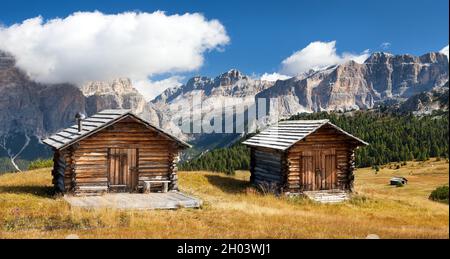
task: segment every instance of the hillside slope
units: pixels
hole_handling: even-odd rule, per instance
[[[186,193],[201,198],[204,202],[203,208],[194,210],[190,209],[182,209],[175,211],[132,211],[71,209],[63,199],[53,199],[48,194],[51,188],[50,169],[43,169],[17,174],[7,174],[0,176],[0,238],[63,238],[70,234],[75,234],[82,238],[364,238],[369,234],[376,234],[383,238],[449,238],[449,205],[428,200],[429,193],[438,186],[449,183],[449,163],[443,160],[438,162],[433,160],[425,162],[408,162],[408,165],[395,169],[397,165],[385,165],[376,175],[371,168],[357,169],[355,186],[357,194],[351,201],[335,205],[315,204],[307,200],[299,199],[278,198],[256,192],[248,183],[249,172],[240,171],[234,176],[228,176],[206,172],[180,172],[180,188]],[[410,182],[402,188],[388,186],[388,179],[394,175],[406,176]]]

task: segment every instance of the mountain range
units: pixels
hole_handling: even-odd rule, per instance
[[[429,113],[436,109],[448,109],[448,92],[449,64],[447,55],[433,52],[420,56],[406,55],[394,55],[387,53],[374,53],[362,64],[352,61],[299,75],[286,80],[272,82],[255,79],[235,69],[226,72],[214,78],[199,76],[189,79],[186,84],[166,90],[149,103],[132,85],[131,81],[125,78],[113,80],[109,82],[89,82],[79,87],[71,84],[44,84],[33,81],[22,71],[16,67],[14,57],[0,50],[0,159],[9,162],[10,166],[3,170],[20,170],[20,161],[26,161],[41,157],[48,157],[51,152],[40,143],[40,138],[73,124],[75,113],[80,112],[90,115],[105,108],[125,108],[130,109],[151,122],[194,144],[196,154],[219,146],[226,146],[240,137],[241,133],[227,134],[184,133],[180,127],[180,119],[190,113],[191,109],[182,109],[196,97],[200,97],[202,102],[193,107],[193,113],[198,113],[197,118],[218,116],[236,122],[236,118],[213,109],[219,104],[228,108],[233,108],[240,113],[255,106],[259,98],[276,100],[276,106],[270,106],[270,115],[257,121],[245,120],[246,130],[253,130],[271,123],[280,118],[303,112],[332,111],[342,111],[360,109],[371,109],[380,105],[395,106],[400,112]]]
[[[281,81],[277,81],[274,86],[257,94],[255,98],[277,98],[280,104],[281,115],[287,116],[301,112],[309,112],[362,109],[370,109],[381,102],[386,102],[394,100],[403,101],[413,96],[445,85],[448,80],[448,57],[441,53],[429,53],[418,57],[410,55],[394,55],[386,53],[374,53],[362,64],[350,61],[341,65],[333,66],[304,75]]]

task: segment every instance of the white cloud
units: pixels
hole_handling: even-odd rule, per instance
[[[230,41],[223,25],[218,20],[207,20],[200,14],[167,15],[163,12],[159,11],[152,13],[128,12],[116,14],[105,14],[97,12],[77,12],[65,18],[58,18],[44,21],[42,17],[35,17],[7,27],[0,27],[0,49],[10,52],[16,57],[17,65],[29,74],[31,78],[40,82],[51,83],[68,82],[80,85],[86,81],[109,80],[120,77],[128,77],[136,82],[146,80],[157,74],[173,73],[196,70],[202,66],[205,52],[220,49]],[[163,82],[156,84],[148,81],[149,87],[154,86],[159,89],[163,87]]]
[[[150,101],[160,94],[165,90],[169,88],[178,86],[182,85],[181,81],[183,78],[179,76],[173,76],[166,79],[158,81],[144,80],[133,81],[133,86],[143,95],[146,100],[146,101]]]
[[[362,63],[369,57],[369,50],[366,50],[360,54],[344,53],[340,55],[336,53],[336,41],[324,42],[317,41],[311,43],[304,48],[296,52],[289,57],[282,61],[282,66],[281,73],[294,76],[308,71],[312,69],[315,70],[323,68],[332,65],[341,64],[350,60],[354,60],[355,62]]]
[[[449,56],[449,45],[445,46],[442,50],[441,48],[440,53],[442,53],[446,55],[448,58]]]
[[[388,50],[391,46],[392,44],[389,42],[382,42],[384,43],[380,44],[380,47],[384,50]]]
[[[280,74],[275,72],[275,73],[270,74],[266,73],[263,74],[260,79],[261,80],[267,81],[274,82],[278,80],[285,80],[291,78],[291,77],[286,75]]]

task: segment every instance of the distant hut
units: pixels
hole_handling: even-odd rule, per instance
[[[76,115],[77,124],[63,130],[42,141],[53,148],[54,154],[53,182],[56,192],[70,192],[75,194],[94,195],[106,192],[141,192],[177,190],[177,169],[176,165],[180,151],[191,146],[132,113],[128,110],[104,110],[88,118],[84,118],[80,114]]]
[[[251,161],[250,165],[251,177],[251,182],[258,185],[273,188],[272,191],[287,193],[301,193],[305,191],[334,190],[340,190],[351,191],[353,183],[354,157],[354,151],[357,147],[367,145],[364,141],[348,133],[326,120],[298,120],[296,121],[281,121],[242,143],[251,148]]]

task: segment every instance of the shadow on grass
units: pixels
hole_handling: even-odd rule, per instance
[[[218,175],[207,175],[206,177],[209,183],[217,187],[223,191],[224,192],[235,194],[237,193],[241,193],[245,192],[246,189],[252,185],[248,182],[248,181],[236,179],[230,177],[226,177]]]
[[[48,186],[36,186],[33,185],[29,186],[0,186],[0,193],[4,193],[25,194],[30,194],[41,197],[48,198],[53,198],[54,196],[54,191],[52,187]]]

